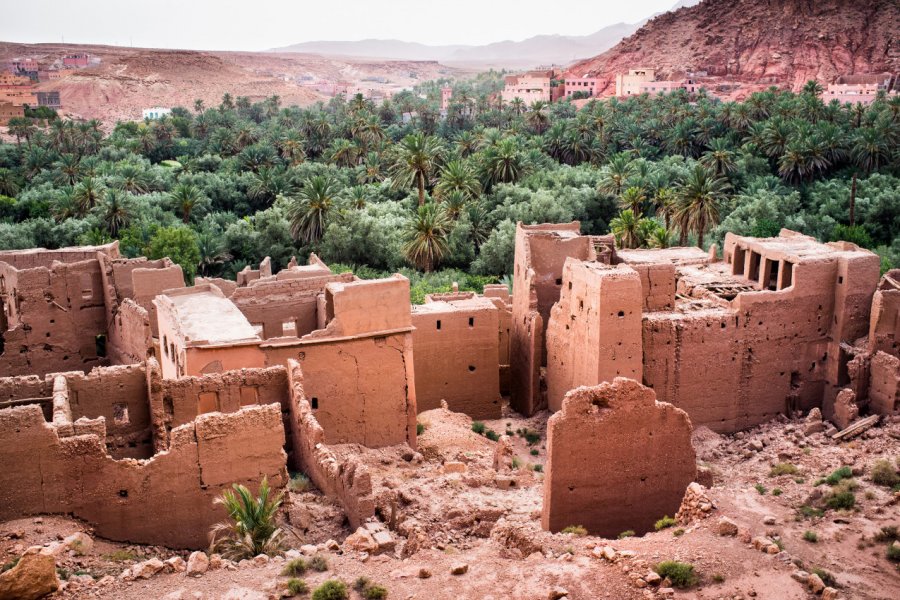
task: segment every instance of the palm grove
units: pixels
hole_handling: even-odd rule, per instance
[[[511,272],[515,224],[580,220],[585,234],[613,233],[623,247],[709,246],[729,232],[770,237],[786,226],[824,240],[847,239],[879,252],[884,269],[900,265],[900,98],[881,98],[869,107],[822,103],[815,81],[798,94],[772,89],[751,95],[745,102],[722,102],[703,93],[592,101],[580,110],[570,103],[500,102],[501,74],[491,72],[453,85],[453,102],[443,117],[438,110],[442,81],[430,82],[376,105],[359,96],[304,108],[282,106],[276,96],[257,103],[225,94],[219,106],[175,108],[170,117],[151,122],[120,122],[108,136],[96,121],[14,119],[9,125],[14,142],[0,145],[0,249],[96,244],[118,239],[126,256],[172,257],[189,275],[230,276],[270,255],[276,269],[313,251],[340,269],[352,268],[363,278],[400,270],[413,281],[414,301],[457,280],[467,290]]]

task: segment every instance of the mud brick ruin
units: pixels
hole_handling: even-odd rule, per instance
[[[548,454],[551,458],[544,481],[543,528],[555,532],[572,525],[581,525],[593,534],[611,538],[627,530],[642,534],[652,530],[655,521],[663,515],[674,515],[678,510],[687,487],[696,475],[695,455],[691,442],[692,423],[685,412],[666,403],[657,402],[653,391],[632,379],[614,378],[595,387],[580,387],[567,392],[560,410],[551,416],[548,423]]]
[[[817,408],[840,427],[868,414],[896,414],[900,392],[900,271],[879,278],[879,257],[850,243],[822,243],[788,230],[765,240],[727,234],[722,249],[617,250],[612,236],[584,236],[575,223],[517,226],[512,294],[504,285],[487,285],[482,294],[455,291],[431,295],[421,306],[410,306],[408,279],[398,275],[372,281],[333,271],[314,255],[274,273],[269,259],[239,273],[236,281],[200,277],[187,287],[180,268],[169,260],[123,259],[115,242],[105,246],[0,252],[0,498],[0,520],[41,513],[69,513],[84,519],[109,539],[195,548],[205,545],[209,527],[224,516],[211,500],[232,483],[255,484],[265,475],[276,488],[286,485],[288,470],[301,471],[340,506],[354,528],[376,515],[372,481],[359,448],[416,447],[416,414],[442,405],[475,419],[500,419],[506,396],[512,409],[527,416],[549,410],[549,448],[543,506],[544,526],[553,531],[576,523],[603,534],[646,529],[664,513],[674,513],[696,470],[689,430],[702,424],[718,432],[737,432],[781,415]],[[598,469],[620,478],[601,489],[590,483]],[[168,509],[153,515],[149,503]]]

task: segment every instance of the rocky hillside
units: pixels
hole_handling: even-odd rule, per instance
[[[636,67],[656,68],[662,78],[685,71],[704,70],[712,76],[721,76],[746,84],[784,84],[796,89],[812,78],[828,83],[840,74],[891,71],[900,71],[900,43],[896,34],[900,29],[900,2],[892,0],[706,0],[698,5],[657,16],[634,34],[603,54],[576,64],[572,70],[579,75],[589,73],[608,79],[607,93],[613,93],[615,74]]]

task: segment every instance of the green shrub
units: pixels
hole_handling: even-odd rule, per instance
[[[539,454],[539,450],[535,449],[532,449],[529,453],[533,456],[538,456]]]
[[[844,491],[831,494],[825,498],[825,505],[829,508],[835,510],[840,509],[844,509],[848,510],[853,508],[855,504],[855,495],[849,491]]]
[[[309,491],[311,485],[310,480],[304,473],[296,473],[291,478],[289,485],[290,491],[298,493]]]
[[[526,430],[524,437],[525,437],[526,441],[529,445],[533,445],[540,441],[541,437],[537,432]]]
[[[536,472],[543,472],[543,465],[539,464],[535,464],[534,466],[533,464],[533,470]]]
[[[675,561],[665,561],[658,564],[655,569],[658,574],[664,578],[669,578],[674,588],[687,588],[692,586],[697,583],[697,577],[692,564]]]
[[[886,526],[881,528],[879,532],[875,536],[875,540],[880,542],[897,540],[900,539],[900,534],[898,534],[898,526]]]
[[[471,426],[471,430],[477,434],[483,435],[486,429],[486,427],[484,423],[480,421],[473,421]]]
[[[656,522],[654,526],[657,531],[674,526],[678,522],[673,518],[666,516]]]
[[[560,533],[572,534],[578,536],[584,536],[588,534],[587,529],[580,525],[571,525],[564,528]]]
[[[633,530],[626,530],[617,535],[618,539],[624,539],[630,537],[634,537],[635,535],[635,531]]]
[[[776,496],[780,496],[783,492],[780,488],[774,488],[772,491],[772,495],[778,497]]]
[[[362,594],[366,600],[382,600],[387,598],[388,593],[387,589],[379,585],[374,585],[374,584],[365,588]]]
[[[318,572],[323,572],[328,570],[328,563],[325,557],[317,554],[312,557],[309,561],[308,566],[314,570]]]
[[[817,543],[818,539],[817,534],[813,531],[808,530],[804,532],[803,537],[804,540],[811,543]]]
[[[362,592],[365,588],[371,584],[371,580],[364,576],[359,576],[355,581],[352,588],[358,592]]]
[[[492,441],[498,441],[500,436],[494,430],[490,429],[489,429],[484,434],[486,438]]]
[[[838,484],[841,480],[846,479],[852,478],[853,474],[851,468],[847,466],[844,466],[832,472],[828,477],[825,478],[825,483],[833,486]]]
[[[716,583],[723,583],[725,580],[725,576],[719,573],[712,575],[712,580]]]
[[[892,487],[900,483],[900,477],[891,463],[887,460],[878,460],[873,465],[871,473],[871,481],[876,484],[887,487]]]
[[[893,543],[887,547],[887,551],[886,555],[888,559],[893,562],[900,562],[900,545]]]
[[[312,600],[347,600],[349,596],[346,584],[338,580],[328,580],[316,588],[312,595]]]
[[[513,457],[511,463],[511,468],[514,469],[518,469],[521,465],[521,461],[517,458],[519,457]]]
[[[817,567],[811,569],[811,572],[819,576],[819,577],[826,586],[831,587],[836,587],[837,583],[835,577],[829,572],[823,569]]]
[[[307,594],[309,592],[309,588],[305,581],[301,579],[295,578],[290,578],[287,582],[286,586],[288,591],[292,596],[303,595]]]
[[[765,495],[768,489],[761,484],[757,484],[754,486],[757,492],[761,495]]]
[[[798,468],[791,463],[778,463],[773,465],[768,476],[775,477],[783,475],[792,475],[798,473]]]
[[[425,427],[423,423],[417,422],[416,428],[416,432],[418,436],[420,436],[424,433],[425,429]]]
[[[802,505],[799,509],[800,514],[805,518],[812,518],[821,517],[825,514],[821,509],[817,508],[807,505]]]
[[[673,531],[673,536],[676,537],[680,537],[680,536],[684,535],[685,531],[682,527]]]
[[[306,573],[308,567],[304,559],[300,558],[296,558],[288,561],[283,568],[281,574],[285,576],[295,577]]]
[[[20,559],[19,557],[18,557],[4,564],[0,568],[0,573],[4,572],[13,568],[17,565]]]

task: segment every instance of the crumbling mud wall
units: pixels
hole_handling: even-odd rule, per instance
[[[880,351],[897,356],[900,355],[900,269],[895,269],[890,271],[883,276],[873,297],[868,338],[868,349],[870,353]]]
[[[586,261],[597,257],[590,237],[580,235],[580,222],[566,224],[517,225],[513,282],[513,308],[510,347],[510,401],[512,408],[525,415],[530,415],[544,407],[546,403],[541,387],[540,368],[546,365],[546,349],[544,337],[552,306],[559,300],[562,283],[562,270],[568,256]]]
[[[439,408],[443,399],[451,410],[464,413],[475,419],[500,419],[500,357],[499,310],[490,299],[477,297],[472,293],[429,295],[425,304],[413,308],[412,318],[415,371],[417,412]]]
[[[631,379],[618,378],[595,387],[581,387],[569,392],[563,401],[562,410],[552,415],[548,421],[547,460],[543,494],[542,527],[556,533],[570,525],[582,525],[593,535],[613,537],[626,530],[633,530],[639,534],[652,530],[655,521],[666,515],[673,516],[679,509],[685,490],[696,474],[695,455],[691,442],[692,423],[685,412],[667,403],[657,402],[653,391]]]
[[[500,384],[500,393],[505,396],[510,395],[510,342],[512,323],[512,299],[506,284],[488,284],[484,286],[483,296],[489,299],[498,309],[499,366]]]
[[[875,353],[870,362],[869,405],[870,412],[882,415],[893,415],[900,409],[900,358],[880,351]]]
[[[626,265],[612,266],[570,258],[565,261],[562,277],[562,290],[559,302],[553,306],[546,334],[547,356],[546,380],[549,409],[553,411],[560,410],[564,397],[569,390],[581,386],[592,386],[621,376],[641,381],[642,372],[642,344],[641,340],[642,292],[641,279],[635,270]]]
[[[416,424],[416,403],[411,314],[409,300],[409,280],[398,275],[385,279],[346,283],[330,282],[320,300],[320,328],[301,338],[269,340],[260,345],[268,365],[284,365],[291,359],[299,361],[305,377],[305,390],[317,420],[324,429],[327,444],[357,443],[370,447],[380,447],[406,443],[415,448]]]
[[[115,459],[107,455],[101,433],[86,426],[73,428],[74,435],[61,435],[56,424],[46,422],[39,406],[31,405],[0,410],[0,485],[0,521],[32,514],[69,513],[90,523],[99,535],[113,540],[191,548],[206,547],[210,527],[226,515],[213,505],[214,498],[233,483],[243,483],[254,489],[264,475],[278,489],[286,483],[284,436],[279,405],[247,407],[236,413],[201,415],[196,421],[173,430],[168,450],[146,460]]]
[[[113,364],[132,364],[142,362],[154,354],[154,349],[150,317],[146,309],[133,300],[127,298],[118,305],[118,309],[112,319],[112,325],[109,329],[107,344],[107,353],[110,360]]]
[[[341,460],[326,444],[324,430],[318,422],[304,390],[304,380],[301,367],[295,360],[288,360],[291,393],[290,404],[290,434],[295,443],[291,460],[293,467],[304,472],[323,493],[336,500],[342,507],[352,528],[358,527],[375,514],[375,504],[370,474],[365,466],[352,458]]]

